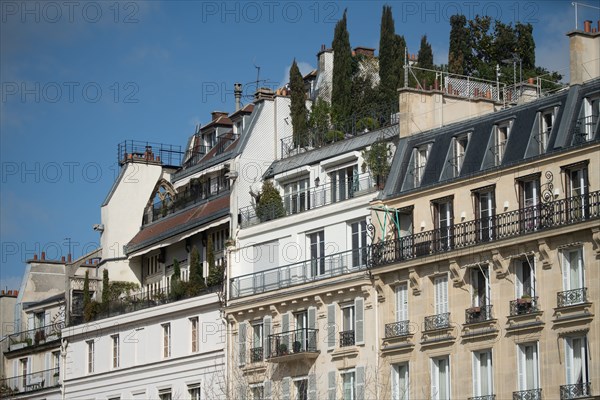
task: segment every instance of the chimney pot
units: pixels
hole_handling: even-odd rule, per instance
[[[65,261],[65,256],[61,256],[61,262],[64,263]]]
[[[590,20],[585,20],[584,23],[584,32],[589,33],[591,32],[591,25],[592,21]]]
[[[33,260],[36,261],[37,261],[38,257],[38,255],[36,254],[33,255]]]
[[[45,252],[41,252],[41,260],[45,260]]]
[[[1,290],[0,294],[3,295],[5,294],[5,290]]]
[[[241,107],[242,88],[242,84],[240,83],[234,83],[234,88],[235,106],[235,110],[238,111]]]
[[[19,292],[19,290],[14,290],[13,292],[14,296],[18,296]]]
[[[70,263],[71,263],[72,259],[72,257],[70,253],[68,253],[67,258],[67,262]]]

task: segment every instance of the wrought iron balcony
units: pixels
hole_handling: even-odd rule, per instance
[[[263,347],[256,347],[250,349],[250,359],[252,363],[261,362],[263,359]]]
[[[9,351],[11,351],[30,346],[36,345],[60,339],[61,337],[61,331],[65,325],[64,321],[60,321],[56,323],[12,334],[8,336],[8,341]]]
[[[449,312],[443,313],[435,315],[429,316],[424,317],[424,331],[428,331],[440,329],[445,329],[450,327],[450,314]]]
[[[53,368],[28,374],[11,377],[0,380],[0,393],[2,398],[7,398],[10,396],[60,386],[59,375],[59,368]]]
[[[250,206],[244,207],[239,210],[240,222],[241,227],[244,228],[279,218],[300,213],[367,194],[372,193],[378,190],[375,179],[368,173],[364,173],[353,178],[351,182],[346,181],[341,184],[334,185],[330,183],[324,184],[289,194],[286,194],[283,198],[284,207],[282,208],[276,205],[257,211],[254,206]]]
[[[269,347],[267,358],[273,358],[285,356],[292,354],[309,353],[317,353],[317,334],[318,330],[314,329],[305,328],[284,332],[277,334],[269,335]]]
[[[591,397],[591,383],[587,382],[583,383],[564,385],[560,385],[560,400],[577,399],[587,397]]]
[[[521,391],[513,392],[513,400],[542,400],[542,389],[532,389],[530,390],[525,390]]]
[[[230,279],[230,294],[232,298],[237,298],[290,287],[306,283],[313,282],[366,269],[369,256],[370,247],[364,247],[296,263],[236,277]]]
[[[579,304],[587,302],[587,288],[580,288],[566,291],[558,292],[557,295],[557,307],[565,307]]]
[[[350,330],[348,331],[344,331],[339,333],[340,335],[340,347],[354,346],[355,344],[355,332],[354,330]]]
[[[525,296],[518,299],[510,301],[509,304],[510,312],[510,316],[522,315],[527,314],[536,313],[539,311],[538,304],[538,296],[530,297],[525,297]]]
[[[409,325],[409,319],[404,321],[400,321],[388,324],[385,325],[385,337],[388,338],[405,336],[410,334]]]
[[[383,241],[372,245],[372,263],[374,267],[402,261],[477,245],[486,242],[490,242],[524,235],[600,218],[600,190],[584,195],[558,200],[495,215],[491,218],[479,219],[456,224],[448,228],[425,231],[395,239]]]
[[[494,394],[490,395],[485,395],[481,396],[469,397],[468,400],[496,400],[496,395]]]
[[[131,162],[154,162],[169,166],[180,167],[184,153],[179,145],[174,145],[158,143],[131,140],[127,140],[118,144],[118,161],[120,165]]]
[[[465,310],[465,324],[470,324],[484,322],[492,319],[492,305],[484,305],[482,306],[478,306],[469,308]]]

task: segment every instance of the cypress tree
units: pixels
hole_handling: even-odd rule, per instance
[[[394,104],[397,109],[397,89],[404,85],[404,60],[406,44],[404,37],[395,34],[395,29],[391,6],[383,6],[380,31],[379,54],[379,68],[380,84],[379,89],[383,104]]]
[[[420,48],[418,54],[418,67],[429,70],[433,70],[434,68],[432,48],[430,44],[427,40],[427,36],[423,34],[420,44]],[[421,81],[421,85],[425,81],[425,90],[430,85],[432,85],[435,78],[435,73],[430,71],[419,71],[418,75]]]
[[[453,15],[450,19],[450,23],[451,27],[449,39],[448,70],[451,73],[465,75],[468,73],[467,64],[470,60],[469,56],[470,52],[468,32],[466,25],[467,21],[465,15]]]
[[[194,292],[190,294],[194,295],[203,287],[205,286],[203,276],[203,272],[200,263],[199,251],[195,245],[192,249],[190,257],[190,270],[189,274],[190,276],[189,280],[191,287],[192,292]],[[210,242],[210,235],[209,240]]]
[[[102,308],[107,311],[110,297],[109,284],[109,274],[107,269],[104,269],[103,272],[102,294]]]
[[[89,271],[85,271],[85,274],[83,288],[83,305],[84,309],[88,306],[91,301],[90,291],[89,290]]]
[[[215,261],[213,243],[212,238],[209,236],[207,243],[207,262],[209,270],[207,281],[207,286],[210,287],[216,286],[221,284],[223,280],[223,274],[224,270],[223,267],[215,265]]]
[[[289,83],[290,81],[290,94],[291,106],[290,104],[291,119],[293,130],[293,137],[294,145],[304,147],[308,145],[308,133],[307,126],[308,112],[306,106],[306,99],[303,79],[298,67],[295,58],[290,69]]]
[[[285,215],[285,210],[281,196],[278,190],[273,185],[272,181],[264,181],[256,209],[256,213],[260,221],[263,222],[275,219]]]
[[[341,125],[348,120],[351,114],[352,66],[352,56],[349,38],[349,34],[347,30],[347,18],[345,9],[342,19],[337,22],[334,32],[334,36],[332,44],[332,48],[334,52],[332,87],[332,117],[336,125]]]
[[[173,259],[173,274],[171,278],[170,286],[170,292],[171,290],[170,296],[177,300],[181,298],[183,294],[183,286],[181,280],[181,271],[178,259]]]

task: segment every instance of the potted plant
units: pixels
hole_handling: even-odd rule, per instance
[[[283,343],[280,343],[278,347],[278,355],[287,355],[288,353],[288,348],[287,344]]]
[[[531,295],[527,294],[523,294],[520,299],[517,299],[517,302],[520,304],[529,304],[532,302],[532,298]]]
[[[300,352],[302,347],[302,343],[299,341],[295,341],[293,344],[293,349],[294,353],[298,353]]]
[[[40,343],[46,342],[45,341],[45,333],[43,330],[39,330],[35,332],[34,341],[36,345]]]

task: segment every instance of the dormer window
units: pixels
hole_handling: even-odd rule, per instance
[[[453,137],[452,142],[452,157],[450,161],[452,168],[454,177],[458,177],[463,166],[465,152],[468,144],[469,136],[468,134],[462,134],[457,136]]]
[[[494,131],[494,143],[492,147],[492,151],[494,155],[494,165],[499,166],[502,162],[505,152],[507,142],[510,135],[511,125],[512,127],[512,121],[496,125]]]
[[[588,97],[584,99],[583,106],[583,116],[578,120],[576,133],[580,136],[573,139],[576,141],[588,141],[592,139],[598,123],[600,114],[600,96]]]
[[[539,112],[539,132],[537,136],[537,140],[539,145],[539,154],[543,154],[547,151],[548,141],[554,124],[555,114],[555,109],[550,109]]]
[[[426,144],[413,148],[413,168],[414,186],[417,187],[421,184],[422,179],[424,175],[424,172],[428,157],[430,144]]]

